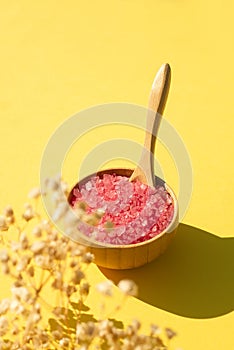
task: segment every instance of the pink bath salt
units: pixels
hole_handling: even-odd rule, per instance
[[[154,237],[163,231],[169,224],[172,220],[174,213],[174,206],[172,198],[163,186],[156,186],[156,188],[152,188],[138,181],[130,182],[128,177],[111,174],[104,174],[103,177],[94,176],[85,183],[74,188],[72,193],[71,204],[74,208],[80,202],[85,202],[87,205],[87,213],[92,213],[100,209],[104,212],[104,214],[97,226],[91,226],[81,222],[78,228],[88,237],[92,237],[101,242],[112,244],[133,244],[145,241]],[[113,229],[107,229],[104,225],[108,222],[113,223]]]

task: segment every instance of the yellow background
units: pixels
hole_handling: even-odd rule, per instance
[[[167,285],[180,293],[180,306],[168,308],[165,300],[158,304],[156,299],[150,303],[132,298],[116,317],[125,321],[137,317],[142,319],[146,330],[151,321],[175,329],[179,335],[172,344],[183,349],[196,350],[234,349],[233,325],[234,314],[230,312],[233,305],[233,206],[234,167],[233,138],[234,33],[233,18],[234,5],[232,1],[164,0],[74,1],[4,1],[0,0],[0,126],[1,159],[0,174],[0,209],[10,202],[19,211],[23,204],[29,189],[39,183],[39,170],[43,149],[54,130],[68,117],[81,110],[97,104],[112,102],[128,102],[147,106],[149,91],[155,73],[162,63],[169,62],[172,68],[172,84],[165,116],[175,127],[185,142],[193,164],[194,182],[192,201],[183,222],[204,231],[191,228],[188,232],[193,236],[194,250],[198,249],[198,260],[202,255],[205,271],[210,276],[202,275],[201,261],[197,263],[201,271],[192,279],[196,268],[195,253],[193,250],[193,267],[189,266],[188,255],[185,261],[188,265],[187,275],[181,260],[182,276],[179,267],[170,270],[170,252],[177,259],[175,248],[181,241],[186,246],[182,230],[170,251],[153,268],[140,272],[146,279],[147,288],[157,287],[157,282],[163,283],[167,280],[174,280]],[[103,274],[93,265],[88,276],[93,283],[104,279]],[[202,312],[202,306],[206,310],[205,300],[209,300],[209,291],[216,311]],[[194,306],[189,309],[189,302],[193,303],[193,298],[185,293],[195,293],[197,287],[199,291]],[[206,284],[207,278],[211,283],[211,287],[206,286],[203,301],[202,287],[195,284]],[[207,262],[205,251],[199,253],[199,241],[207,250]],[[90,296],[90,302],[96,309],[95,293]],[[82,143],[82,153],[88,145],[87,140]],[[156,269],[161,264],[165,277]],[[191,284],[191,288],[183,284],[186,278]],[[167,297],[170,305],[170,291],[167,291]],[[1,294],[6,294],[7,290],[3,287]],[[168,183],[173,182],[169,174]],[[183,286],[175,289],[177,284]],[[212,287],[218,289],[212,292]]]

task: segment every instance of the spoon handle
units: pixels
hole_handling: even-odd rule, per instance
[[[169,64],[163,64],[157,73],[153,83],[150,95],[148,106],[147,118],[146,123],[146,132],[144,144],[140,160],[131,177],[130,176],[130,181],[138,180],[152,187],[156,186],[155,185],[154,164],[154,155],[155,145],[157,134],[162,116],[165,106],[169,90],[170,85],[171,71]]]

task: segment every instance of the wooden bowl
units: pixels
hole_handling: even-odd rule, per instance
[[[141,266],[153,260],[164,253],[171,241],[175,235],[178,225],[178,203],[175,195],[170,187],[161,179],[157,177],[156,181],[158,184],[163,185],[172,198],[174,203],[174,214],[171,222],[166,229],[156,236],[149,240],[137,244],[121,245],[104,244],[103,242],[96,242],[99,244],[93,245],[90,241],[90,247],[88,237],[86,237],[88,248],[88,250],[94,254],[96,264],[110,269],[129,269]],[[73,188],[69,195],[68,200],[71,204],[72,194],[73,190],[88,181],[94,175],[102,176],[104,174],[113,174],[130,177],[133,172],[133,169],[108,169],[88,176],[83,179],[77,184]]]

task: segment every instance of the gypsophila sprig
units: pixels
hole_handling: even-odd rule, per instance
[[[81,350],[95,349],[130,350],[166,350],[167,348],[159,335],[161,330],[157,325],[152,325],[148,335],[141,334],[141,322],[135,319],[128,325],[119,326],[119,322],[114,322],[113,315],[120,310],[124,303],[114,306],[111,315],[105,313],[106,308],[102,305],[104,314],[98,319],[89,313],[90,308],[85,304],[92,287],[86,277],[86,272],[89,265],[95,262],[95,257],[83,246],[72,241],[58,232],[53,222],[47,219],[43,219],[37,208],[41,197],[41,189],[33,188],[28,195],[30,202],[25,204],[22,212],[18,219],[15,214],[14,209],[9,205],[4,208],[0,218],[0,265],[3,274],[7,275],[12,279],[11,296],[0,300],[0,350],[68,349]],[[86,214],[86,204],[82,202],[76,210],[76,217],[70,215],[68,204],[64,198],[68,195],[68,185],[58,177],[54,179],[47,179],[46,188],[51,191],[55,207],[53,218],[55,221],[63,218],[68,232],[73,230],[81,219],[89,223],[96,225],[103,215],[102,209],[91,215]],[[132,280],[123,280],[118,283],[119,290],[110,279],[97,284],[95,291],[102,297],[102,302],[113,297],[114,289],[121,293],[125,302],[133,296],[137,296],[138,288]],[[169,328],[165,328],[165,332],[168,342],[177,334]],[[54,300],[48,304],[48,289],[54,294]]]
[[[129,280],[125,279],[123,280],[121,280],[118,284],[118,286],[123,293],[129,296],[137,296],[138,294],[138,288],[134,281]]]
[[[107,280],[105,281],[100,283],[96,285],[96,290],[97,288],[98,292],[105,296],[112,296],[113,294],[113,282],[109,280]]]

